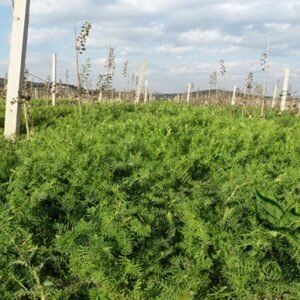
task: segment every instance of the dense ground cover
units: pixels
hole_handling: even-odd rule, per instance
[[[33,107],[32,116],[34,124],[31,142],[22,140],[10,145],[0,139],[0,283],[1,299],[276,299],[300,299],[300,119],[289,115],[277,116],[269,115],[267,119],[245,118],[230,109],[190,107],[167,103],[143,106],[112,104],[84,107],[81,116],[71,107],[64,106],[56,108]]]

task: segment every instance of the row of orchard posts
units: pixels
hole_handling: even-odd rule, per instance
[[[7,90],[6,101],[5,124],[5,128],[4,133],[7,138],[14,138],[19,132],[20,128],[21,110],[21,106],[26,100],[26,96],[23,89],[26,52],[29,18],[30,0],[20,0],[18,1],[14,1],[13,18],[9,64]],[[147,102],[148,98],[148,81],[145,81],[145,75],[148,62],[145,60],[142,65],[136,92],[134,103],[139,103],[141,100],[141,96],[144,83],[145,82],[144,101]],[[53,54],[52,61],[52,87],[51,91],[52,95],[52,105],[55,106],[57,90],[56,91],[57,74],[56,70],[57,64],[57,59],[56,54]],[[286,109],[287,102],[289,75],[289,69],[287,69],[285,75],[280,110],[283,111]],[[264,68],[265,72],[262,105],[262,113],[264,109],[267,72],[267,67],[268,61],[266,58]],[[237,87],[235,86],[232,97],[231,104],[235,105],[237,101],[236,97]],[[276,103],[278,89],[278,85],[275,89],[272,103],[272,107],[275,107]],[[187,94],[187,103],[190,103],[191,99],[191,84],[189,82]],[[267,51],[267,57],[268,59],[268,49]]]
[[[5,126],[4,133],[7,138],[12,139],[18,135],[20,130],[21,108],[22,104],[29,100],[27,99],[23,89],[24,83],[24,77],[27,43],[30,6],[30,0],[13,1],[13,16],[11,40],[10,51],[7,89],[6,96]],[[52,105],[55,106],[56,102],[57,62],[57,58],[56,54],[53,54],[52,59],[52,87],[51,91],[52,97]],[[136,94],[135,103],[139,103],[146,70],[147,68],[147,61],[144,61],[141,70],[137,92]],[[147,102],[148,86],[148,82],[146,85],[146,90],[144,94],[144,102]]]
[[[148,61],[144,60],[142,64],[141,68],[136,85],[136,89],[131,91],[127,91],[103,90],[97,90],[90,89],[85,91],[81,91],[80,96],[81,100],[88,102],[94,102],[98,101],[99,103],[105,100],[120,100],[130,102],[138,103],[142,102],[142,96],[144,104],[153,96],[149,93],[148,80],[145,80],[146,70],[147,72]],[[51,98],[52,106],[55,106],[57,102],[57,99],[68,99],[71,101],[74,96],[78,96],[78,87],[68,85],[68,78],[69,74],[67,69],[66,76],[66,84],[62,84],[61,80],[57,81],[57,53],[52,54],[51,71],[51,79],[49,75],[49,81],[47,81],[47,87],[43,86],[42,88],[33,88],[31,83],[31,87],[30,92],[36,99],[40,95],[44,95],[41,97]],[[28,74],[33,76],[38,77],[28,72]]]
[[[288,105],[287,103],[289,92],[289,82],[290,70],[288,67],[285,71],[283,87],[282,88],[280,105],[279,106],[280,111],[284,111],[288,109]],[[225,91],[221,91],[227,95],[225,97],[221,95],[221,98],[226,98],[225,100],[223,99],[224,104],[229,104],[234,105],[238,104],[239,100],[243,100],[243,96],[241,99],[238,95],[238,89],[236,85],[235,85],[232,92],[233,93]],[[188,83],[187,87],[186,98],[182,97],[178,94],[174,101],[180,102],[180,97],[182,101],[188,103],[186,104],[191,104],[192,94],[192,83]],[[277,105],[278,96],[279,92],[279,87],[277,82],[274,89],[273,97],[270,105],[271,108],[275,108]],[[266,105],[265,100],[266,96],[265,95],[266,91],[264,86],[264,89],[260,101],[260,103],[262,114],[264,113],[265,105]],[[213,99],[212,95],[208,95],[206,98],[201,96],[195,98],[200,98],[200,102],[202,101],[203,103],[208,104],[208,100],[212,101]],[[298,104],[298,110],[300,110],[300,101]],[[216,95],[219,91],[215,90]],[[231,101],[230,103],[229,97],[231,97]],[[211,99],[206,99],[208,97]],[[217,94],[216,96],[215,98],[217,98]],[[258,97],[253,97],[256,98]],[[265,82],[264,85],[265,86]]]

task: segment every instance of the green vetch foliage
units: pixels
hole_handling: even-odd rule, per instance
[[[290,115],[277,116],[269,115],[267,119],[248,119],[230,109],[191,107],[166,103],[157,103],[144,106],[109,104],[83,107],[81,117],[72,107],[62,106],[55,109],[41,107],[33,108],[32,116],[34,124],[32,140],[9,144],[1,140],[0,172],[0,283],[1,299],[263,299],[300,299],[300,293],[300,220],[300,120]]]

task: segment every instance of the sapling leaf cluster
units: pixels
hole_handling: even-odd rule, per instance
[[[85,21],[81,28],[79,35],[77,37],[77,28],[75,23],[75,43],[76,61],[77,81],[77,86],[79,95],[80,97],[82,85],[82,80],[80,72],[80,61],[79,56],[83,54],[87,49],[86,45],[88,36],[90,35],[90,33],[92,26],[90,22],[86,21]],[[80,98],[79,100],[79,105],[80,103]]]
[[[81,28],[79,35],[76,40],[76,49],[79,53],[80,54],[84,54],[82,53],[86,51],[87,36],[88,37],[90,33],[90,31],[92,27],[91,23],[87,21],[85,21]]]

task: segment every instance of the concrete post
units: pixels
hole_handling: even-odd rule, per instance
[[[288,67],[285,71],[285,75],[283,87],[282,94],[281,104],[280,111],[282,111],[286,110],[286,103],[288,91],[288,87],[290,71]]]
[[[236,94],[237,86],[235,85],[233,90],[233,94],[232,98],[231,105],[235,105],[236,103]]]
[[[7,139],[13,139],[18,135],[20,130],[21,108],[22,92],[23,86],[26,55],[28,30],[30,5],[30,0],[22,0],[14,2],[13,17],[10,51],[8,78],[6,100],[5,125],[4,134]]]
[[[145,80],[145,84],[144,95],[144,103],[147,103],[148,99],[148,80]]]
[[[148,63],[145,59],[141,67],[140,74],[137,87],[136,92],[135,102],[133,103],[137,104],[139,103],[142,90],[143,82],[144,84],[144,79]]]
[[[188,84],[187,98],[187,102],[189,105],[190,101],[191,89],[191,83]]]
[[[277,100],[278,92],[278,85],[276,82],[276,85],[275,85],[273,94],[272,103],[271,107],[274,108],[275,108]]]

